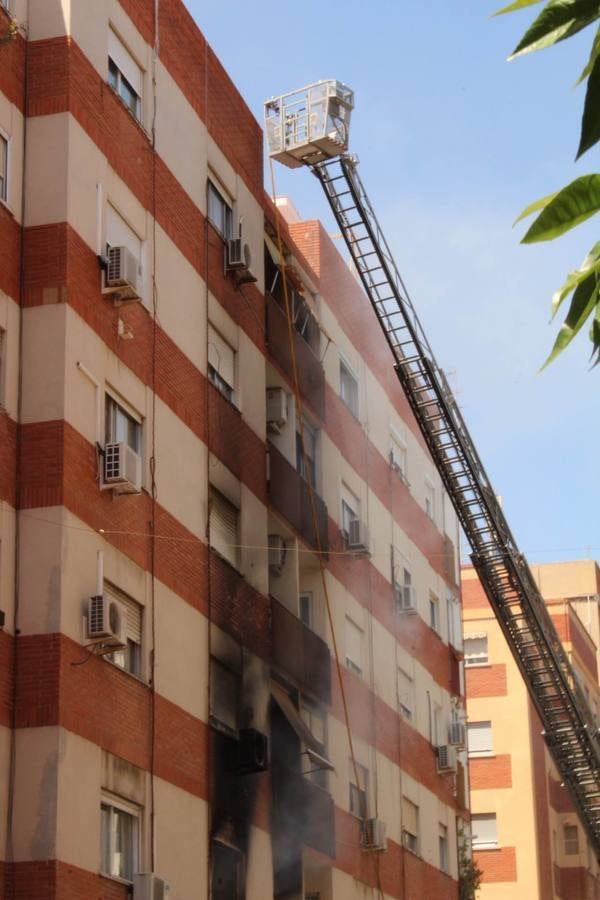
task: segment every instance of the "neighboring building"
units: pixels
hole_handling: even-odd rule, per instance
[[[473,568],[462,568],[464,611],[463,631],[468,713],[468,736],[474,856],[484,874],[480,900],[520,900],[524,897],[533,900],[586,900],[600,897],[600,873],[597,860],[546,746],[541,721]],[[597,662],[598,608],[600,597],[600,572],[595,562],[586,561],[532,565],[532,571],[579,682],[597,722],[600,699]]]
[[[28,31],[0,47],[0,609],[5,617],[0,636],[0,899],[5,900],[119,900],[156,898],[148,872],[171,883],[170,900],[284,900],[350,900],[368,897],[456,899],[458,895],[457,828],[469,819],[462,680],[457,523],[400,388],[370,305],[319,222],[300,222],[285,203],[281,259],[274,208],[264,195],[262,131],[179,0],[11,0],[11,11]],[[354,760],[345,727],[344,696],[348,705]],[[7,4],[0,0],[0,33],[8,23]],[[294,389],[293,358],[299,365],[298,397]]]

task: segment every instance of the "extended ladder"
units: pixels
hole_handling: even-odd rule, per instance
[[[357,162],[347,154],[309,166],[321,183],[394,357],[396,371],[472,549],[472,561],[542,720],[546,742],[600,859],[600,746],[593,718],[527,563],[519,551],[441,368],[439,369],[357,171]]]

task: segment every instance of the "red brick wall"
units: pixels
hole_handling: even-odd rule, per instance
[[[16,455],[17,429],[15,421],[0,407],[0,501],[5,501],[14,507],[16,502]]]
[[[5,892],[6,900],[85,900],[126,900],[130,895],[127,886],[114,881],[57,860],[21,862],[13,864],[5,864]],[[3,898],[0,885],[0,900]]]
[[[505,882],[513,882],[517,880],[517,871],[516,848],[512,847],[504,847],[497,849],[474,851],[474,860],[482,870],[483,874],[482,883]]]
[[[24,87],[25,41],[20,33],[7,44],[2,45],[2,52],[0,56],[0,92],[4,94],[11,103],[23,111]],[[0,9],[0,36],[5,35],[9,22],[9,18],[5,10]]]
[[[506,664],[494,664],[493,665],[477,667],[465,667],[466,683],[466,693],[469,698],[507,696]]]
[[[566,605],[566,600],[565,605],[557,609],[553,606],[549,606],[549,612],[560,639],[564,643],[570,643],[581,663],[587,670],[588,674],[594,681],[598,681],[598,675],[595,646],[572,608]]]
[[[469,768],[472,790],[511,788],[512,784],[511,757],[507,754],[492,757],[470,758],[469,763]]]
[[[19,298],[20,267],[21,249],[20,251],[21,233],[20,226],[9,210],[4,205],[0,203],[0,290],[18,302]]]
[[[7,631],[0,631],[0,726],[10,727],[12,723],[12,718],[13,662],[13,640]]]
[[[479,579],[470,579],[468,580],[463,580],[461,586],[463,609],[481,608],[489,610],[490,606]]]
[[[528,707],[529,729],[531,744],[531,754],[536,832],[536,847],[538,870],[538,879],[541,896],[552,896],[552,860],[550,824],[548,802],[548,793],[546,787],[546,754],[545,743],[542,736],[543,727],[538,714],[530,698],[528,697]]]

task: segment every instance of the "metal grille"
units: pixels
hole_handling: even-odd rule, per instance
[[[356,161],[347,155],[311,167],[320,181],[394,357],[396,372],[473,551],[471,558],[544,725],[546,741],[562,777],[567,785],[597,853],[600,858],[600,746],[593,717],[527,564],[512,535],[442,370],[437,364],[356,169]]]
[[[107,443],[105,449],[104,459],[105,471],[105,481],[109,483],[121,480],[123,476],[123,467],[121,451],[122,447],[120,443]]]

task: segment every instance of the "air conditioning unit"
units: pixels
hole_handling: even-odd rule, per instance
[[[119,246],[117,247],[109,247],[107,255],[107,263],[105,275],[106,292],[114,295],[115,299],[120,301],[129,300],[139,300],[139,262],[127,247]]]
[[[139,493],[141,489],[142,475],[141,468],[141,457],[125,442],[107,443],[104,450],[103,489],[112,489],[117,493]]]
[[[368,548],[369,544],[367,527],[365,523],[358,519],[354,519],[349,524],[349,529],[347,535],[347,544],[348,548],[361,554],[366,554],[369,552]]]
[[[226,272],[234,272],[238,283],[245,283],[254,282],[258,279],[251,273],[251,252],[249,244],[244,242],[241,237],[227,240],[225,250],[225,268]]]
[[[249,728],[240,730],[239,734],[238,757],[236,770],[238,774],[249,774],[261,772],[267,770],[269,765],[268,754],[268,739],[266,735],[255,729]]]
[[[437,767],[439,772],[445,772],[456,771],[457,757],[455,748],[449,745],[441,745],[437,747]]]
[[[460,747],[464,747],[466,744],[466,729],[464,724],[460,722],[455,721],[450,723],[449,728],[449,735],[448,740],[449,744]]]
[[[116,646],[125,646],[127,642],[127,612],[124,606],[115,599],[106,595],[95,595],[88,599],[87,621],[86,636],[88,640]]]
[[[361,836],[361,842],[363,849],[373,851],[383,851],[387,850],[387,840],[385,823],[381,820],[376,818],[371,818],[363,821]]]
[[[408,585],[396,584],[394,588],[396,607],[397,612],[405,612],[414,611],[416,608],[416,591],[414,585]]]
[[[285,562],[286,554],[286,546],[284,538],[280,535],[276,534],[270,534],[268,538],[269,549],[268,553],[269,563],[269,569],[271,573],[277,576],[281,574]]]
[[[279,434],[282,427],[286,424],[288,416],[288,400],[286,392],[280,387],[268,388],[266,394],[266,409],[267,429],[269,432]]]
[[[163,879],[153,873],[139,873],[134,876],[134,881],[133,900],[167,900],[170,890],[170,885]]]

